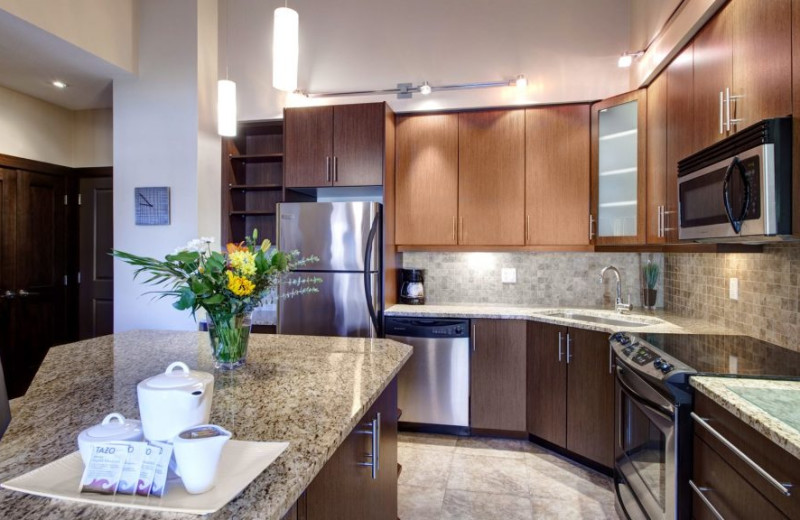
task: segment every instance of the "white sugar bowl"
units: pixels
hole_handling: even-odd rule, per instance
[[[171,441],[176,435],[189,428],[209,422],[213,394],[214,378],[212,374],[191,370],[184,362],[173,362],[167,368],[165,372],[143,380],[137,386],[137,395],[144,436],[151,441]]]
[[[88,428],[80,432],[78,436],[78,444],[80,453],[84,464],[88,465],[91,455],[91,444],[101,442],[126,441],[143,441],[143,429],[140,421],[131,419],[127,419],[122,415],[118,413],[111,413],[105,417],[101,423]]]

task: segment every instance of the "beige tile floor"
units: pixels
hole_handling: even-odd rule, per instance
[[[400,520],[485,520],[492,519],[514,520],[541,519],[617,519],[611,479],[526,441],[522,441],[477,437],[461,437],[440,435],[401,433],[399,438],[398,459],[403,468],[398,483]]]

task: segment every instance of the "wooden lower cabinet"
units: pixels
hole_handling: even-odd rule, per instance
[[[355,427],[315,478],[293,508],[287,514],[287,518],[337,520],[380,520],[397,518],[397,383],[395,379]],[[376,479],[372,479],[372,468],[359,463],[372,461],[366,455],[372,452],[372,420],[380,415],[379,463]]]
[[[521,320],[473,319],[470,389],[470,425],[472,429],[524,433],[526,428],[525,408],[526,378],[526,322]]]
[[[609,368],[608,334],[535,322],[529,322],[528,326],[527,407],[527,427],[530,434],[606,467],[613,467],[614,378]]]

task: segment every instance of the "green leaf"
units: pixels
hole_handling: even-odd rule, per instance
[[[213,305],[219,304],[223,302],[224,301],[224,297],[221,293],[217,293],[209,297],[204,299],[203,302],[204,304]]]
[[[176,309],[181,310],[185,310],[191,308],[195,305],[195,294],[188,288],[184,288],[180,290],[180,297],[173,305]]]

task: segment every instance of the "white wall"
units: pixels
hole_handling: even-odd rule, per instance
[[[208,116],[209,76],[216,80],[216,66],[200,66],[198,59],[198,40],[212,36],[207,26],[216,24],[214,0],[140,0],[139,77],[114,81],[114,166],[115,248],[141,255],[161,257],[207,230],[205,222],[200,228],[201,183],[212,182],[219,194],[220,139],[211,140],[199,131],[200,126],[207,127]],[[170,299],[152,301],[150,296],[141,294],[150,289],[134,279],[131,267],[117,260],[115,264],[115,331],[121,331],[138,328],[195,329],[195,325],[188,313],[173,310]],[[169,186],[171,190],[171,223],[167,226],[135,226],[134,221],[134,187]],[[219,230],[220,213],[212,209],[207,210]],[[211,175],[207,158],[215,154],[215,174]]]
[[[299,12],[301,38],[299,84],[301,90],[328,91],[393,88],[400,82],[442,84],[507,80],[522,72],[528,76],[531,86],[520,96],[514,88],[483,89],[466,92],[438,92],[426,98],[416,94],[412,100],[398,100],[393,96],[328,99],[325,103],[346,103],[385,99],[397,111],[595,100],[628,90],[628,73],[616,67],[617,56],[627,48],[629,40],[629,0],[495,0],[439,0],[407,0],[402,2],[350,0],[331,2],[295,0],[289,5]],[[221,56],[220,66],[229,65],[230,77],[239,87],[239,110],[242,121],[281,117],[283,105],[302,103],[274,90],[271,85],[272,10],[285,4],[280,0],[220,0],[228,3],[230,25],[228,58]]]
[[[94,110],[85,110],[73,111],[72,154],[71,166],[78,167],[112,166],[113,162],[113,111],[109,109],[98,109]]]
[[[93,54],[129,72],[135,72],[137,62],[135,34],[137,22],[135,18],[135,0],[0,0],[0,8]]]

